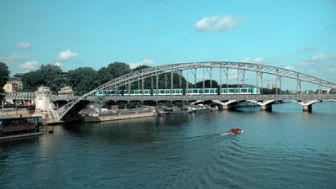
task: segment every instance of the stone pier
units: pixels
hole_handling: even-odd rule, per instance
[[[272,104],[264,104],[266,105],[261,105],[260,108],[261,111],[272,111]]]
[[[304,105],[303,107],[303,111],[306,112],[311,112],[312,110],[312,105]]]
[[[52,93],[49,87],[42,86],[40,87],[39,87],[36,93],[35,104],[35,111],[34,115],[36,115],[41,116],[44,122],[46,123],[50,123],[59,122],[60,120],[58,115],[55,109],[55,106],[51,100]]]

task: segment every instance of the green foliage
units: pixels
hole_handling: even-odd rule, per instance
[[[69,71],[67,75],[68,77],[68,84],[73,88],[75,95],[81,95],[86,93],[92,90],[100,85],[99,78],[100,76],[97,71],[89,67],[83,67],[79,68]]]
[[[206,88],[218,88],[219,86],[217,82],[218,81],[212,80],[206,80],[204,81],[205,87]],[[201,82],[198,82],[191,87],[195,88],[203,88],[203,81],[199,81]]]
[[[9,78],[10,71],[8,69],[7,65],[4,63],[0,62],[0,92],[3,92],[3,86],[5,85]]]
[[[276,93],[281,94],[288,94],[291,93],[287,90],[283,91],[278,88],[274,88],[270,89],[266,88],[261,88],[260,92],[262,93],[260,94],[278,94]]]
[[[125,63],[121,62],[115,62],[110,64],[106,67],[103,67],[98,71],[100,83],[102,84],[107,82],[112,79],[123,75],[129,73],[131,70],[129,65]]]
[[[29,72],[23,75],[22,78],[23,87],[23,91],[36,91],[38,87],[42,85],[50,87],[51,90],[55,92],[59,90],[60,90],[60,88],[65,86],[67,81],[66,76],[60,67],[55,65],[42,65],[38,70]]]
[[[150,68],[150,66],[146,65],[141,65],[137,67],[133,69],[132,68],[132,72],[133,72],[145,69]]]
[[[171,74],[169,73],[165,73],[167,74],[162,74],[158,76],[158,88],[171,88]],[[173,88],[185,88],[186,86],[186,80],[182,75],[180,78],[180,75],[176,73],[174,73],[173,76]],[[151,78],[144,79],[144,89],[151,89],[151,88],[155,89],[156,87],[156,76],[154,76]],[[131,88],[132,89],[141,89],[141,81],[136,82],[132,83]],[[133,69],[132,72],[139,71],[143,69],[146,69],[151,67],[146,65],[142,65]]]

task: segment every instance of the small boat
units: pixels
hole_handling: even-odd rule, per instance
[[[230,130],[225,133],[234,134],[239,134],[243,132],[244,131],[239,128],[231,128]]]
[[[245,131],[241,130],[243,129],[237,128],[231,128],[231,129],[225,132],[220,134],[221,136],[234,135],[239,134]]]

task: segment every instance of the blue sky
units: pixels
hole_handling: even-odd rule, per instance
[[[133,67],[142,64],[154,66],[183,62],[213,60],[246,61],[255,62],[287,68],[313,75],[336,82],[336,0],[283,0],[279,1],[257,0],[217,0],[199,1],[167,0],[124,0],[120,1],[112,0],[87,1],[67,0],[48,1],[28,0],[1,0],[0,5],[0,61],[4,62],[9,66],[12,73],[24,72],[36,69],[43,64],[58,64],[66,71],[83,66],[89,66],[97,69],[115,61],[122,61],[128,63]]]

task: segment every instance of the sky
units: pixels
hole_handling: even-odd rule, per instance
[[[43,64],[56,64],[66,71],[80,67],[88,66],[97,70],[102,67],[116,61],[128,62],[132,68],[141,65],[157,66],[184,62],[216,60],[221,61],[244,61],[276,66],[294,70],[336,82],[336,0],[248,0],[209,0],[205,1],[183,0],[101,0],[94,1],[84,0],[59,0],[55,1],[35,0],[0,0],[0,61],[8,65],[12,74],[26,72],[37,69]]]

